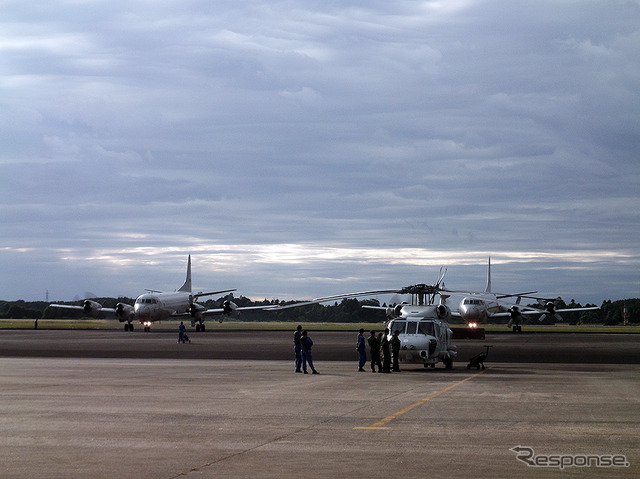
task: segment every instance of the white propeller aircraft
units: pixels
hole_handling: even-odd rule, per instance
[[[100,303],[86,299],[81,306],[77,306],[61,304],[50,304],[51,307],[82,310],[87,314],[94,316],[100,312],[115,314],[121,323],[125,322],[124,331],[133,331],[134,327],[132,322],[136,320],[144,325],[144,330],[149,332],[152,323],[170,319],[191,319],[191,327],[196,326],[196,331],[205,331],[205,317],[215,315],[229,315],[235,312],[251,310],[270,310],[281,309],[276,305],[245,307],[238,307],[233,301],[225,300],[219,308],[208,309],[195,301],[200,297],[236,291],[232,289],[210,292],[203,292],[193,293],[191,279],[191,257],[189,254],[187,268],[186,279],[183,285],[175,292],[166,292],[151,290],[138,296],[133,306],[125,303],[118,303],[115,308],[105,308]]]
[[[489,257],[486,288],[484,292],[466,292],[471,294],[462,298],[457,311],[452,312],[452,317],[460,317],[471,327],[477,327],[478,323],[485,322],[494,318],[510,318],[507,327],[513,327],[513,332],[521,332],[522,328],[521,323],[530,317],[537,317],[541,323],[548,315],[553,316],[557,321],[562,321],[562,317],[557,313],[583,311],[600,309],[596,307],[557,309],[554,300],[529,296],[537,291],[514,294],[491,293],[491,263]],[[522,307],[520,303],[522,298],[529,298],[545,302],[544,310],[526,306]],[[517,296],[516,302],[512,304],[502,299]],[[452,291],[448,292],[462,292],[460,291]]]
[[[314,299],[313,302],[322,302],[358,296],[371,296],[385,294],[411,294],[411,304],[405,303],[390,307],[364,305],[363,308],[385,310],[388,318],[384,326],[389,329],[389,341],[397,330],[401,344],[399,360],[403,362],[421,362],[426,367],[434,367],[439,362],[443,362],[447,369],[453,368],[453,360],[457,355],[457,347],[451,344],[453,333],[448,323],[451,317],[451,311],[445,303],[447,295],[442,295],[440,285],[446,272],[441,269],[438,281],[435,285],[419,284],[405,287],[399,290],[384,290],[359,292]],[[435,304],[435,295],[440,295],[439,303]]]

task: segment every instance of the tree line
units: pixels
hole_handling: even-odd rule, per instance
[[[244,321],[256,321],[346,323],[379,323],[385,321],[385,311],[361,308],[365,305],[380,306],[379,301],[371,299],[359,300],[352,297],[332,304],[317,304],[277,311],[250,311],[236,314],[235,317]],[[640,298],[613,301],[607,300],[602,303],[600,310],[562,313],[563,321],[570,324],[595,324],[616,325],[623,322],[622,312],[626,306],[629,316],[629,324],[640,324]],[[4,301],[0,301],[0,319],[55,319],[78,318],[85,316],[83,312],[50,307],[48,302]],[[214,300],[209,300],[202,303],[207,309],[219,307],[224,300],[229,299],[241,307],[249,306],[286,305],[293,303],[276,300],[253,301],[243,296],[235,297],[231,294]],[[92,298],[105,307],[114,308],[118,302],[134,305],[135,299],[124,297],[117,298]],[[569,303],[557,302],[557,308],[578,308],[583,306],[572,299]],[[452,324],[463,323],[458,318],[452,318]],[[81,300],[64,304],[82,305]],[[540,308],[540,304],[529,304],[528,306]],[[553,324],[553,320],[549,318],[544,322]],[[597,305],[586,304],[585,307]]]

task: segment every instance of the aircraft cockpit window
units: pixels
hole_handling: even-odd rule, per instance
[[[158,304],[158,302],[157,298],[137,298],[136,303],[139,304]]]
[[[405,330],[406,322],[404,321],[395,321],[391,324],[390,329],[390,331],[393,336],[397,330],[401,333],[399,334],[404,334]]]
[[[435,336],[434,331],[434,326],[433,322],[425,321],[423,321],[419,323],[419,328],[418,333],[426,335]]]
[[[417,321],[411,321],[407,322],[407,329],[406,333],[409,334],[416,334],[418,323]]]

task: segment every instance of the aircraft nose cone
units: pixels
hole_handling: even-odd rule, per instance
[[[480,310],[477,306],[472,306],[467,309],[467,313],[466,318],[469,320],[478,320],[480,317]]]
[[[134,311],[136,315],[140,318],[145,318],[149,316],[150,314],[150,310],[148,306],[144,305],[135,305]]]

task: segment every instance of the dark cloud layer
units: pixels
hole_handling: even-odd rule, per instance
[[[440,264],[449,264],[449,285],[463,288],[484,287],[486,257],[491,254],[499,290],[537,289],[595,302],[640,295],[638,236],[640,117],[640,5],[635,1],[515,2],[458,1],[442,2],[184,2],[51,2],[37,7],[14,1],[0,5],[0,142],[1,203],[0,296],[7,299],[40,299],[47,289],[56,299],[68,299],[87,290],[106,295],[135,294],[145,287],[174,289],[181,282],[187,253],[194,254],[194,279],[203,288],[231,286],[250,296],[297,298],[435,279]]]

